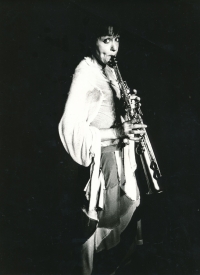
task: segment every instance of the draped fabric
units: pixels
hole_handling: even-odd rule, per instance
[[[134,149],[134,141],[129,145],[122,148],[121,143],[118,139],[103,141],[100,140],[100,130],[114,127],[121,121],[120,102],[120,91],[111,67],[106,66],[103,71],[96,59],[87,57],[78,66],[75,71],[70,89],[63,116],[59,125],[59,132],[61,140],[65,149],[76,162],[84,166],[90,166],[90,178],[85,189],[87,198],[89,202],[89,206],[83,208],[82,214],[86,217],[82,219],[87,222],[83,226],[84,237],[80,246],[81,252],[81,262],[79,274],[90,275],[92,271],[94,253],[99,252],[105,249],[110,249],[115,246],[120,242],[120,235],[125,229],[129,223],[140,201],[139,196],[139,192],[134,172],[136,168]]]
[[[134,212],[139,205],[140,201],[139,199],[134,201],[127,197],[121,187],[125,180],[123,166],[122,168],[120,180],[118,176],[118,171],[115,153],[116,149],[121,157],[123,152],[116,146],[109,146],[102,149],[100,167],[105,179],[104,200],[104,208],[98,211],[98,217],[99,221],[97,227],[95,231],[82,246],[82,274],[87,275],[91,274],[92,271],[93,253],[101,251],[105,249],[107,250],[112,248],[116,246],[120,241],[120,235],[125,229],[128,225],[132,217]],[[133,241],[136,236],[132,235],[129,239]],[[92,231],[89,223],[89,227],[87,224],[87,230]],[[93,225],[91,223],[91,228]],[[91,256],[91,251],[93,252]]]

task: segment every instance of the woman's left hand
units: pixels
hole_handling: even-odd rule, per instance
[[[136,108],[139,103],[139,106],[141,106],[140,99],[141,98],[136,95],[137,93],[137,89],[136,91],[134,88],[133,93],[135,93],[130,95],[130,100],[131,108],[134,109]]]

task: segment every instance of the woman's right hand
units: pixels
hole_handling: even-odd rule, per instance
[[[146,129],[147,125],[141,123],[141,124],[136,123],[135,119],[128,121],[121,123],[118,127],[106,129],[100,129],[101,141],[110,140],[112,140],[122,138],[124,139],[124,143],[128,143],[128,140],[134,140],[135,142],[139,142],[144,134],[145,134],[145,127]]]
[[[134,141],[139,142],[144,134],[145,134],[145,129],[147,126],[147,125],[140,123],[141,124],[136,123],[134,119],[127,121],[123,123],[118,127],[116,129],[117,134],[118,138],[127,138]]]

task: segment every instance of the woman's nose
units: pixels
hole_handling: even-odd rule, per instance
[[[111,51],[115,51],[113,52],[117,51],[117,43],[114,41],[113,40],[111,47]]]

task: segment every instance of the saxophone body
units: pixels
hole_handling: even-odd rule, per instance
[[[159,178],[162,176],[155,156],[154,152],[147,133],[144,128],[145,134],[141,137],[141,141],[137,144],[136,148],[136,152],[140,157],[148,188],[148,194],[158,193],[162,192],[162,191],[158,183]],[[109,63],[109,64],[114,70],[120,89],[125,111],[125,121],[134,119],[135,123],[139,124],[143,123],[142,115],[143,116],[139,103],[138,105],[137,103],[135,108],[132,108],[131,99],[131,93],[129,88],[126,82],[122,80],[122,79],[115,57],[113,57]]]

